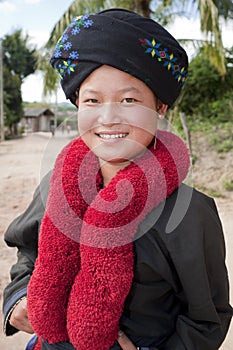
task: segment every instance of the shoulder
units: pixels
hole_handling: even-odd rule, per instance
[[[146,236],[151,241],[156,243],[159,239],[168,249],[172,246],[177,246],[196,245],[203,244],[204,241],[214,239],[223,241],[222,226],[214,200],[210,197],[192,187],[183,184],[168,198],[149,214],[139,228],[138,237]]]
[[[183,185],[173,193],[163,204],[163,209],[160,216],[155,225],[157,229],[162,230],[169,234],[177,232],[177,230],[181,231],[188,227],[190,229],[195,227],[204,226],[209,223],[213,222],[219,222],[218,214],[214,199],[199,191],[192,187],[185,185]]]
[[[160,239],[165,245],[170,254],[177,257],[179,259],[187,254],[188,259],[193,256],[194,261],[200,255],[215,252],[224,256],[225,252],[225,244],[222,226],[214,200],[210,197],[190,187],[184,185],[167,200],[161,215],[153,227],[154,231],[153,235],[158,236],[154,239]]]

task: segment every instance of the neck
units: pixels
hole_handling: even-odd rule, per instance
[[[130,161],[125,161],[113,163],[109,162],[106,162],[100,159],[99,161],[100,163],[101,171],[103,179],[103,185],[105,186],[110,182],[112,178],[114,178],[118,172],[118,171],[123,169],[130,164]]]

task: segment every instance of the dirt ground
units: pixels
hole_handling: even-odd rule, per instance
[[[3,289],[9,280],[9,271],[11,266],[16,260],[16,253],[15,249],[7,247],[3,240],[3,234],[10,222],[24,210],[30,201],[35,188],[43,175],[48,169],[52,167],[56,155],[63,146],[68,142],[72,135],[62,134],[59,130],[53,139],[50,134],[42,133],[29,134],[18,140],[6,141],[0,143],[0,162],[1,166],[0,177],[0,245],[0,261],[1,265],[0,278],[0,300],[2,305],[2,293]],[[198,138],[195,143],[194,152],[199,155],[198,160],[192,170],[192,182],[206,188],[215,189],[223,193],[223,197],[215,199],[217,204],[224,229],[227,249],[227,264],[229,273],[230,283],[233,286],[233,237],[232,233],[233,223],[233,192],[223,192],[221,185],[223,178],[233,173],[233,163],[232,154],[220,158],[212,149],[203,144],[204,141]],[[3,333],[3,320],[1,313],[0,318],[0,350],[23,350],[27,341],[31,336],[21,332],[11,337],[5,337]],[[233,350],[233,324],[232,324],[221,350]],[[233,302],[233,294],[231,290],[231,299]]]

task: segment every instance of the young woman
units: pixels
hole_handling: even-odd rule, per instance
[[[187,75],[187,55],[175,39],[162,27],[155,22],[128,11],[112,9],[95,15],[87,15],[75,18],[58,43],[50,63],[61,75],[61,84],[66,95],[78,108],[78,125],[80,136],[64,148],[57,158],[51,179],[49,193],[40,231],[38,258],[27,289],[27,310],[30,322],[29,327],[38,337],[35,349],[127,349],[206,350],[218,349],[226,336],[233,310],[229,304],[227,271],[225,265],[225,251],[222,229],[213,200],[189,187],[182,184],[189,170],[189,153],[183,141],[172,133],[157,130],[157,119],[164,116],[167,110],[177,98]]]

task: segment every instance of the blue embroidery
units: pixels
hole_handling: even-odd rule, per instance
[[[68,43],[65,43],[63,47],[65,51],[66,50],[67,51],[71,49],[72,45],[72,43],[70,42],[66,42]]]
[[[70,59],[77,60],[79,57],[79,53],[76,51],[72,51],[71,53],[70,51],[69,57]]]
[[[67,57],[67,61],[65,58],[62,63],[63,64],[59,64],[57,70],[61,78],[61,79],[67,74],[69,75],[74,72],[74,70],[78,63],[79,54],[78,51],[72,50],[71,52],[72,46],[72,41],[71,43],[72,36],[78,35],[81,31],[82,28],[88,29],[93,25],[93,21],[89,19],[89,15],[75,17],[58,42],[55,49],[54,56],[56,58],[61,58],[64,51],[66,52],[65,57]]]
[[[80,33],[80,31],[81,31],[79,27],[76,27],[72,29],[71,33],[72,35],[76,35]]]

